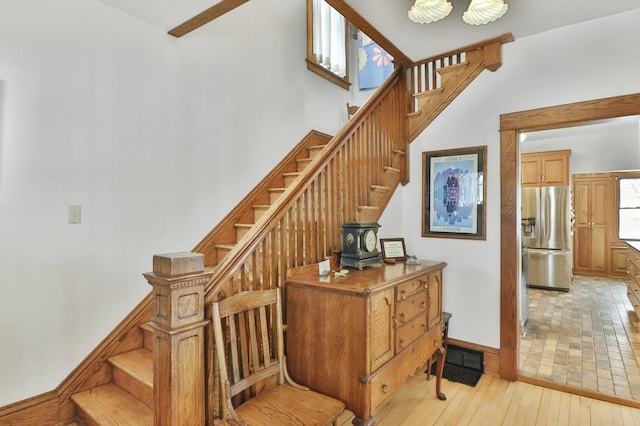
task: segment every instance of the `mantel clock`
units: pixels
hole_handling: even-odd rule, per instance
[[[378,247],[378,238],[377,234],[380,224],[373,222],[346,222],[342,224],[342,252],[340,264],[343,266],[353,267],[361,270],[367,266],[378,265],[382,263],[382,257]]]

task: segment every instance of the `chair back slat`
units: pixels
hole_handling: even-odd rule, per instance
[[[267,321],[267,316],[266,309],[263,307],[259,309],[260,316],[261,332],[262,338],[261,336],[262,348],[262,353],[267,354],[271,354],[271,351],[269,335],[269,329],[272,327],[269,321]],[[277,357],[274,363],[271,357],[265,357],[264,362],[265,368],[278,363]],[[276,333],[277,329],[272,332]],[[277,352],[275,355],[277,356]]]

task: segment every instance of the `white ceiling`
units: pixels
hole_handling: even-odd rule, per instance
[[[368,21],[398,48],[413,60],[419,60],[510,32],[517,39],[522,37],[589,20],[630,10],[640,8],[639,0],[504,0],[509,6],[507,13],[500,19],[490,24],[479,26],[469,26],[460,19],[470,0],[450,0],[454,9],[446,19],[430,24],[416,24],[408,19],[407,13],[415,0],[345,0],[348,4]],[[167,31],[219,2],[219,0],[99,0],[101,1]],[[252,8],[252,3],[262,0],[253,0],[240,6],[242,8]],[[216,25],[214,21],[206,25]]]

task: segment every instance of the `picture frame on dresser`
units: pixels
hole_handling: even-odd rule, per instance
[[[381,250],[383,259],[384,261],[391,260],[405,260],[407,257],[406,248],[404,238],[387,238],[383,239],[380,239]]]
[[[474,147],[423,152],[422,237],[437,237],[486,240],[486,219],[485,214],[487,146],[478,146]]]

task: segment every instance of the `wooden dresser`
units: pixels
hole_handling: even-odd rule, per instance
[[[628,255],[627,259],[628,263],[627,270],[628,277],[627,286],[627,295],[638,317],[640,317],[640,252],[630,247],[628,250]]]
[[[434,352],[442,353],[442,271],[446,264],[438,261],[422,260],[420,265],[407,265],[403,262],[360,270],[350,269],[347,277],[319,276],[317,264],[289,269],[286,280],[287,304],[287,361],[290,374],[295,381],[345,402],[346,408],[355,414],[354,424],[374,424],[372,413],[382,402],[425,366]],[[442,368],[438,368],[437,397],[445,399],[439,388]],[[339,269],[334,259],[332,270]]]

